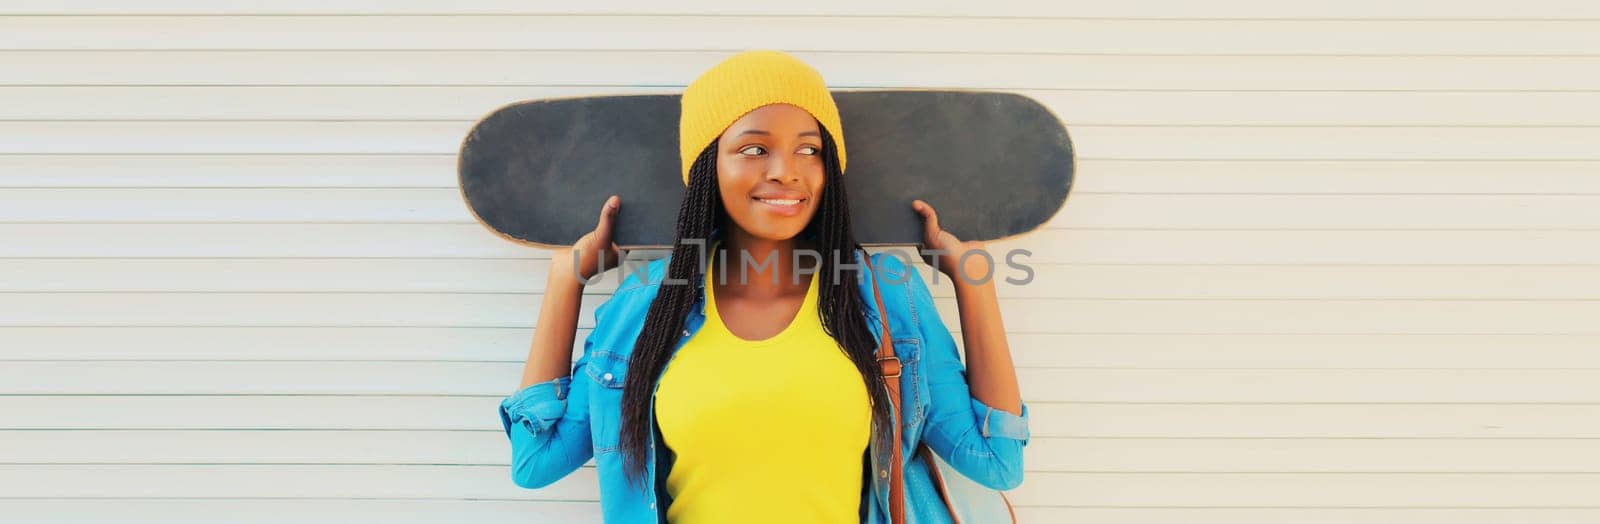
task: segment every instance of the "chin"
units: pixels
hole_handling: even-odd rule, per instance
[[[752,235],[759,238],[769,240],[785,240],[798,238],[803,230],[805,224],[803,223],[796,227],[784,227],[784,225],[770,224],[766,224],[756,229],[749,230]]]
[[[783,231],[771,231],[759,233],[756,236],[767,239],[774,240],[784,240],[797,239],[801,235],[799,230],[791,232]]]

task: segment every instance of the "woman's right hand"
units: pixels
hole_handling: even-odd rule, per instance
[[[612,194],[602,205],[597,225],[595,229],[579,238],[571,247],[563,250],[555,256],[559,257],[558,266],[572,268],[574,263],[574,253],[577,253],[576,273],[585,283],[601,272],[602,266],[606,269],[617,268],[622,258],[621,250],[612,240],[615,221],[620,205],[620,198]]]

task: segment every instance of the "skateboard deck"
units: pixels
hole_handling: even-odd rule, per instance
[[[923,219],[910,207],[913,199],[925,200],[936,209],[942,227],[962,240],[1000,240],[1029,232],[1048,222],[1065,204],[1075,170],[1074,153],[1065,126],[1048,108],[1028,97],[1011,93],[958,90],[833,91],[841,116],[849,162],[844,174],[856,240],[864,246],[919,245],[923,242]],[[600,205],[613,193],[622,199],[612,239],[622,249],[671,248],[684,189],[678,152],[679,95],[667,94],[538,99],[508,104],[481,118],[463,141],[457,163],[461,194],[476,219],[498,235],[516,242],[547,248],[567,247],[596,226]]]

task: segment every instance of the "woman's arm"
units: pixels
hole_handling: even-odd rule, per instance
[[[908,278],[907,285],[923,343],[919,363],[929,388],[928,411],[921,439],[963,475],[993,489],[1012,489],[1021,484],[1024,475],[1023,450],[1030,438],[1027,406],[1018,400],[1018,415],[992,406],[980,397],[976,387],[976,376],[963,367],[956,342],[941,318],[926,285],[913,267],[905,268]],[[974,353],[969,349],[968,360]]]
[[[620,205],[620,198],[612,194],[602,205],[595,229],[579,238],[572,247],[555,251],[547,278],[547,285],[521,382],[522,387],[568,375],[572,364],[570,357],[574,341],[578,314],[584,285],[593,276],[619,264],[621,256],[618,248],[611,240],[615,217]]]
[[[962,283],[958,278],[957,293],[966,347],[967,365],[962,364],[954,338],[939,315],[929,289],[913,267],[906,267],[908,289],[924,343],[921,358],[929,389],[929,411],[922,435],[925,442],[962,474],[992,489],[1013,489],[1023,482],[1023,449],[1029,440],[1028,411],[1020,396],[992,281],[985,284]],[[955,251],[983,247],[977,243],[962,244],[948,233],[939,230],[931,209],[919,200],[914,207],[925,216],[934,240],[928,242],[929,249]],[[957,270],[956,259],[936,260],[945,275]],[[969,266],[973,260],[982,261],[982,257],[968,257]]]
[[[593,451],[587,408],[588,383],[582,379],[572,379],[586,365],[588,340],[576,368],[572,367],[571,352],[582,288],[570,272],[571,264],[558,262],[551,265],[549,282],[520,388],[500,401],[499,416],[512,448],[511,475],[515,485],[529,489],[544,487],[568,475],[592,457]]]
[[[564,250],[557,253],[551,264],[537,324],[523,372],[520,389],[539,382],[547,382],[569,374],[572,366],[571,351],[574,346],[577,320],[584,286],[578,281],[573,272],[570,253]]]
[[[594,456],[588,409],[588,380],[572,380],[586,366],[593,337],[585,341],[584,354],[574,366],[571,355],[584,282],[620,258],[619,249],[609,240],[613,220],[620,202],[613,195],[603,204],[597,229],[576,241],[571,249],[557,251],[550,266],[544,297],[519,389],[499,402],[499,418],[512,446],[511,473],[514,484],[527,488],[540,488],[565,477]],[[610,299],[595,310],[596,324],[600,326],[610,303]],[[581,260],[573,261],[575,252]]]
[[[1021,415],[1020,391],[999,307],[993,277],[981,284],[972,282],[965,278],[953,278],[958,305],[969,381],[973,396],[988,405],[1015,415]],[[984,275],[990,263],[983,257],[973,256],[968,258],[968,275]]]
[[[988,250],[984,242],[961,242],[951,234],[939,228],[936,212],[922,200],[915,200],[913,208],[924,216],[929,249],[942,252],[933,258],[934,267],[953,281],[957,301],[965,351],[969,385],[975,398],[988,405],[1015,415],[1021,415],[1020,391],[1004,327],[994,283],[995,268],[991,257],[975,255],[966,257],[964,265],[960,259],[962,253]],[[974,282],[986,274],[990,276],[982,283]]]

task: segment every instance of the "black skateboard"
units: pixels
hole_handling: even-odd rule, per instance
[[[910,207],[913,199],[927,200],[938,213],[943,228],[962,240],[1000,240],[1032,231],[1049,221],[1064,205],[1076,166],[1066,127],[1049,109],[1027,96],[998,92],[926,90],[876,90],[872,91],[835,91],[850,160],[845,175],[856,239],[865,246],[918,245],[923,241],[922,218]],[[567,247],[595,227],[601,203],[614,193],[622,200],[612,240],[623,249],[670,248],[675,238],[675,221],[684,189],[678,150],[679,95],[636,95],[580,97],[523,101],[501,107],[478,121],[462,143],[458,166],[461,193],[475,217],[494,232],[516,242],[549,248]]]

